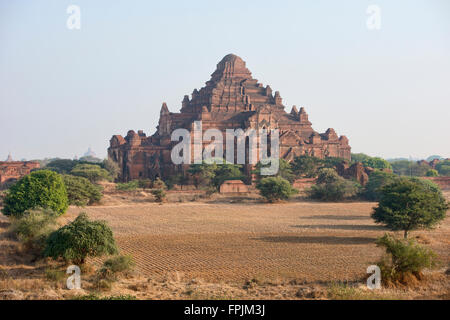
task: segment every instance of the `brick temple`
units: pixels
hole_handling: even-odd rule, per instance
[[[7,161],[0,161],[0,188],[4,184],[18,180],[31,172],[31,170],[39,168],[40,166],[39,162],[29,161],[13,161],[9,154]]]
[[[184,128],[192,132],[194,121],[202,121],[202,131],[212,128],[222,130],[225,137],[225,129],[278,129],[280,134],[280,156],[290,162],[295,156],[310,155],[321,158],[328,157],[338,157],[350,160],[350,148],[347,137],[337,135],[334,129],[330,128],[324,133],[319,133],[313,129],[304,108],[293,106],[290,112],[286,112],[279,91],[274,92],[269,85],[265,86],[252,78],[252,74],[246,67],[246,63],[239,57],[233,54],[229,54],[220,61],[210,79],[201,90],[194,89],[191,96],[185,95],[182,101],[180,112],[170,112],[166,102],[162,104],[159,122],[156,132],[148,137],[141,129],[137,132],[130,130],[125,137],[116,134],[111,138],[108,150],[108,157],[119,164],[120,170],[119,180],[124,181],[139,179],[160,177],[165,178],[173,174],[185,172],[189,165],[174,165],[171,160],[171,151],[173,146],[179,142],[171,142],[171,132],[178,128]],[[245,168],[247,173],[251,172],[252,165],[246,163]],[[208,145],[211,141],[203,141],[204,146]]]

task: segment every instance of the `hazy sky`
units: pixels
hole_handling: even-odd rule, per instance
[[[329,126],[349,138],[352,151],[387,157],[426,157],[435,153],[450,158],[450,0],[398,1],[297,1],[164,1],[56,0],[50,1],[0,0],[0,161],[11,152],[15,159],[81,156],[90,145],[99,156],[104,157],[112,135],[142,129],[149,135],[154,133],[161,105],[165,101],[172,112],[179,111],[183,96],[204,85],[223,56],[231,52],[242,57],[255,78],[279,91],[289,112],[292,105],[304,106],[315,129],[323,133]],[[366,25],[368,5],[377,4],[381,10],[381,30],[369,30]],[[81,12],[81,30],[69,30],[66,26],[68,5],[79,5]]]

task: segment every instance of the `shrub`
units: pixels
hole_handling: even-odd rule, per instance
[[[450,176],[450,160],[441,160],[440,162],[436,164],[435,168],[441,176]]]
[[[2,211],[5,215],[9,215],[20,216],[27,210],[39,207],[44,208],[48,208],[60,215],[66,211],[68,207],[68,199],[66,187],[61,176],[53,171],[45,170],[41,170],[30,173],[22,178],[8,190],[4,202],[4,207]]]
[[[102,163],[103,168],[107,171],[108,171],[110,177],[114,180],[119,176],[120,169],[117,163],[110,159],[105,159]]]
[[[426,172],[425,176],[430,177],[435,177],[439,176],[439,174],[437,170],[434,169],[430,169]]]
[[[290,197],[298,192],[298,190],[292,187],[289,182],[285,179],[281,177],[267,177],[269,178],[264,178],[259,181],[256,187],[260,192],[260,194],[270,202],[274,202],[280,200],[285,200],[290,198]]]
[[[419,245],[412,240],[398,240],[386,234],[377,240],[376,245],[386,249],[386,253],[382,260],[377,264],[380,268],[381,272],[381,278],[385,283],[397,281],[402,281],[407,278],[408,274],[414,275],[416,278],[420,279],[422,270],[425,268],[433,268],[437,263],[437,256],[432,250],[425,248]]]
[[[378,201],[380,198],[380,188],[395,181],[399,177],[395,175],[395,174],[383,171],[376,170],[369,175],[369,180],[365,186],[363,191],[363,195],[365,199],[372,201]]]
[[[312,178],[317,176],[318,171],[322,163],[321,159],[312,156],[302,155],[303,156],[295,157],[292,165],[294,173],[298,176],[303,176],[308,178]]]
[[[71,205],[82,206],[91,205],[101,200],[102,194],[100,190],[100,187],[92,184],[87,178],[70,175],[63,175],[64,184],[65,184],[67,191],[69,203]]]
[[[105,261],[101,267],[98,272],[98,276],[103,279],[112,280],[110,281],[116,280],[117,274],[125,273],[131,270],[135,265],[132,256],[127,256],[119,255],[121,256],[116,256],[109,259]]]
[[[189,174],[193,176],[194,185],[197,187],[203,187],[203,188],[211,186],[211,185],[215,187],[217,191],[222,183],[226,180],[240,180],[244,178],[240,170],[241,166],[239,165],[231,164],[222,159],[222,164],[212,163],[208,163],[204,162],[200,164],[192,164],[188,170]]]
[[[156,202],[163,202],[166,196],[166,194],[165,190],[161,189],[153,189],[151,192],[154,197]]]
[[[283,159],[279,159],[278,162],[278,170],[275,174],[270,176],[281,177],[287,180],[291,183],[295,180],[295,174],[293,173],[291,164],[287,161]],[[258,162],[255,167],[256,167],[253,173],[256,174],[258,182],[261,178],[270,177],[267,175],[261,175],[261,168],[268,167],[270,167],[270,165],[264,165],[263,166],[261,162]],[[239,173],[235,179],[243,180],[245,178]],[[274,161],[278,161],[276,160],[271,160]]]
[[[67,174],[80,162],[76,160],[66,159],[56,159],[51,161],[45,166],[45,169],[54,171],[61,174]]]
[[[383,223],[392,230],[403,230],[406,239],[409,231],[423,228],[430,229],[445,218],[446,212],[448,205],[439,189],[436,191],[434,186],[422,180],[415,180],[403,178],[399,178],[398,180],[381,188],[380,199],[379,203],[372,214],[372,218],[378,223]]]
[[[86,213],[81,213],[73,222],[51,233],[46,242],[46,246],[44,251],[44,255],[55,259],[61,257],[67,262],[71,261],[75,264],[79,265],[83,264],[87,256],[100,256],[104,254],[113,254],[117,253],[117,249],[111,229],[102,221],[90,221]]]
[[[392,169],[392,168],[391,164],[387,161],[381,158],[377,157],[370,157],[368,158],[367,158],[362,161],[363,165],[367,167],[371,167],[375,169]]]
[[[124,183],[117,183],[116,188],[117,190],[124,191],[130,191],[135,190],[139,188],[139,184],[138,180],[134,180]]]
[[[20,241],[24,243],[27,248],[31,249],[35,249],[39,251],[43,250],[46,240],[50,233],[54,231],[57,227],[56,217],[58,216],[51,209],[34,209],[27,212],[19,218],[13,219],[11,226],[11,231],[16,234]]]
[[[166,184],[161,179],[157,178],[153,183],[153,188],[157,189],[161,189],[166,190],[167,188]]]
[[[142,179],[138,180],[138,185],[140,188],[147,189],[151,188],[152,186],[153,185],[151,180],[149,179]]]
[[[103,180],[111,181],[111,177],[108,172],[108,171],[100,167],[100,165],[92,164],[78,164],[70,172],[72,175],[79,176],[87,178],[90,182],[94,183]]]
[[[338,201],[353,198],[360,192],[361,186],[357,183],[353,181],[347,180],[339,176],[334,169],[324,168],[320,169],[316,184],[306,191],[310,198],[319,200],[324,201]]]

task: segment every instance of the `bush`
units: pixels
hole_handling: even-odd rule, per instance
[[[318,158],[312,156],[302,155],[303,156],[295,157],[292,165],[294,173],[298,176],[303,176],[308,178],[312,178],[317,176],[318,172],[319,169],[322,164],[322,160]]]
[[[383,171],[376,170],[369,175],[369,180],[364,188],[363,193],[364,198],[370,201],[378,201],[380,198],[380,188],[395,181],[399,177],[395,175],[395,174]]]
[[[87,178],[70,175],[63,175],[64,184],[65,184],[67,191],[69,203],[70,205],[83,206],[90,205],[100,201],[102,194],[100,190],[100,187],[92,184]]]
[[[54,259],[61,257],[67,262],[71,261],[77,265],[83,264],[87,256],[100,256],[104,254],[113,254],[117,253],[117,249],[111,229],[102,221],[90,221],[86,213],[81,213],[73,222],[51,233],[46,242],[46,246],[43,254]]]
[[[313,199],[324,201],[340,201],[346,199],[354,198],[360,192],[361,186],[357,183],[353,181],[347,180],[339,176],[334,169],[327,168],[319,169],[319,174],[315,185],[314,185],[309,189],[307,191],[308,196]]]
[[[281,177],[269,177],[261,179],[258,183],[256,187],[260,192],[260,194],[270,202],[274,202],[280,200],[285,200],[290,198],[290,197],[298,192],[298,190],[292,187],[289,182],[285,179]]]
[[[386,249],[386,253],[382,260],[377,264],[380,268],[381,272],[381,278],[385,283],[397,281],[402,281],[403,279],[407,279],[408,274],[414,275],[416,278],[420,279],[422,270],[425,268],[431,268],[437,265],[437,256],[432,250],[425,248],[417,244],[412,240],[398,240],[386,234],[377,240],[376,245]]]
[[[117,163],[110,159],[105,159],[102,163],[103,168],[108,171],[108,172],[110,176],[113,180],[117,179],[119,175],[120,169]]]
[[[99,278],[115,281],[118,274],[125,273],[129,271],[133,268],[135,264],[131,256],[127,256],[119,255],[121,256],[116,256],[109,259],[104,262],[102,267],[99,269],[98,274]]]
[[[34,209],[26,212],[19,218],[13,219],[11,226],[11,231],[16,234],[20,241],[21,240],[28,249],[35,249],[39,251],[43,250],[46,240],[50,233],[54,231],[57,227],[57,221],[56,223],[57,214],[49,209]]]
[[[130,191],[135,190],[139,188],[139,184],[138,180],[134,180],[124,183],[117,183],[116,185],[116,189],[122,191]]]
[[[293,173],[291,164],[287,161],[281,158],[278,161],[278,170],[276,174],[269,176],[281,177],[287,180],[291,183],[295,180],[296,175]],[[261,175],[261,169],[265,167],[270,167],[270,165],[264,165],[263,166],[261,162],[258,162],[255,167],[256,167],[253,173],[256,174],[258,182],[261,178],[270,177],[267,175]],[[243,177],[240,173],[233,179],[237,179],[242,180],[246,177]],[[278,160],[274,160],[272,161],[276,161]]]
[[[441,176],[450,176],[450,160],[441,160],[440,162],[436,164],[435,168]]]
[[[381,158],[377,157],[370,157],[362,161],[363,165],[366,167],[370,167],[376,169],[392,169],[392,168],[391,164],[387,161]]]
[[[66,159],[56,159],[51,161],[45,166],[45,169],[54,171],[61,174],[67,174],[80,162],[76,160]]]
[[[155,197],[155,201],[158,202],[163,202],[166,196],[166,192],[162,189],[155,189],[151,191],[152,195]]]
[[[409,231],[424,228],[429,229],[445,218],[446,212],[448,205],[439,189],[436,190],[436,185],[420,180],[416,180],[404,178],[399,178],[398,180],[381,188],[379,203],[372,214],[372,218],[378,223],[383,223],[392,230],[403,230],[406,239]]]
[[[426,172],[425,176],[430,177],[435,177],[439,176],[439,174],[437,170],[434,169],[430,169]]]
[[[100,165],[90,164],[78,164],[70,172],[72,175],[84,177],[88,179],[89,181],[93,183],[98,182],[104,180],[110,181],[111,180],[111,176],[109,175],[108,171],[100,167]]]
[[[59,215],[65,212],[68,207],[68,199],[66,187],[61,176],[53,171],[45,170],[41,170],[30,173],[22,178],[8,190],[4,202],[4,207],[2,212],[6,215],[20,216],[27,210],[39,207],[51,209]]]

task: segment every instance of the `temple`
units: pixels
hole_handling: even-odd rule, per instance
[[[350,160],[350,147],[345,136],[338,136],[334,129],[330,128],[324,133],[317,133],[312,127],[305,109],[294,106],[288,114],[285,110],[279,91],[273,92],[269,85],[265,86],[253,78],[244,61],[239,57],[233,54],[229,54],[220,61],[210,79],[201,90],[194,89],[191,96],[185,95],[179,113],[170,112],[166,104],[162,104],[159,122],[156,132],[148,137],[141,129],[137,133],[131,129],[125,137],[116,134],[111,138],[108,150],[108,157],[119,165],[120,169],[119,180],[124,181],[147,178],[152,179],[157,177],[166,178],[173,174],[184,173],[189,165],[174,165],[171,160],[171,151],[173,146],[179,142],[171,142],[171,133],[178,128],[186,128],[192,133],[194,121],[202,121],[202,131],[213,128],[221,130],[225,136],[225,129],[278,129],[280,136],[280,157],[292,162],[295,156],[310,155],[321,158],[328,157],[338,157]],[[246,173],[251,173],[252,164],[245,164]],[[208,145],[211,141],[203,141],[204,146]]]

